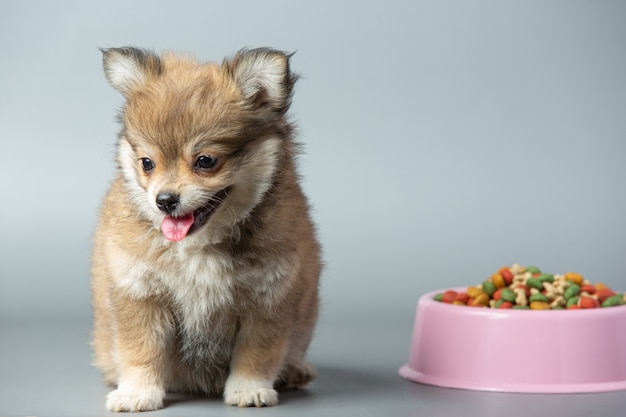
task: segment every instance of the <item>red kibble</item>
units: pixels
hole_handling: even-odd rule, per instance
[[[594,294],[596,291],[596,289],[594,285],[588,284],[584,284],[586,285],[582,285],[580,289],[581,292],[586,292],[589,294]]]
[[[450,290],[448,290],[444,292],[442,298],[442,302],[451,304],[454,300],[455,301],[458,294],[456,291]]]
[[[579,303],[580,308],[596,308],[600,307],[599,301],[595,299],[590,297],[581,297]]]
[[[510,269],[505,267],[506,268],[502,268],[499,272],[504,279],[508,286],[509,285],[510,285],[513,281],[514,276]]]
[[[495,291],[492,296],[492,299],[497,301],[501,299],[501,296],[502,288],[500,288]]]
[[[513,305],[512,303],[507,301],[503,301],[499,306],[498,308],[503,309],[512,309]]]
[[[471,299],[468,303],[468,306],[478,308],[485,308],[487,307],[482,304],[478,303],[476,303],[472,300]]]
[[[581,307],[576,304],[572,304],[571,306],[567,307],[567,309],[581,309]]]
[[[467,303],[470,298],[468,294],[464,293],[458,293],[456,296],[455,301],[459,301],[465,303],[463,304],[467,304]]]
[[[606,299],[615,295],[617,294],[609,288],[602,288],[596,290],[595,294],[597,297],[600,304],[602,304]]]

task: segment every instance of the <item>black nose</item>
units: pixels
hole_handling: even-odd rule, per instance
[[[159,209],[165,213],[170,214],[176,210],[179,204],[179,195],[175,193],[171,192],[162,192],[157,195],[156,200],[156,204]]]

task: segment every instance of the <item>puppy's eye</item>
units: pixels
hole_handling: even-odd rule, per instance
[[[218,161],[219,161],[217,157],[206,155],[202,155],[197,158],[197,159],[195,163],[195,168],[201,170],[210,170],[214,168],[218,165]]]
[[[149,173],[155,168],[155,164],[154,163],[151,159],[147,158],[141,158],[141,160],[142,168],[145,173]]]

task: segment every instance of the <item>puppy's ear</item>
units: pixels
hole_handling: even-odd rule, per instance
[[[298,77],[290,71],[289,62],[290,56],[282,52],[267,48],[250,49],[242,49],[231,59],[224,62],[223,66],[235,81],[242,92],[244,97],[255,109],[268,108],[273,111],[284,112],[289,108],[294,84]]]
[[[151,78],[160,75],[162,71],[159,57],[153,53],[145,50],[131,47],[101,49],[103,56],[103,65],[106,78],[111,85],[124,96],[137,87],[143,85]]]

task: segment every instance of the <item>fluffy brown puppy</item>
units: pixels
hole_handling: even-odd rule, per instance
[[[287,114],[296,77],[289,69],[289,55],[270,49],[243,50],[221,64],[201,64],[192,59],[171,54],[159,56],[145,50],[127,47],[102,50],[107,81],[124,96],[117,156],[117,175],[105,197],[95,235],[92,272],[94,320],[93,342],[96,366],[116,389],[107,396],[106,407],[113,411],[137,411],[161,409],[166,391],[191,391],[223,396],[225,403],[238,406],[271,406],[278,403],[275,387],[300,388],[314,378],[315,371],[304,359],[317,317],[320,253],[306,199],[299,184],[294,159],[297,149]]]

